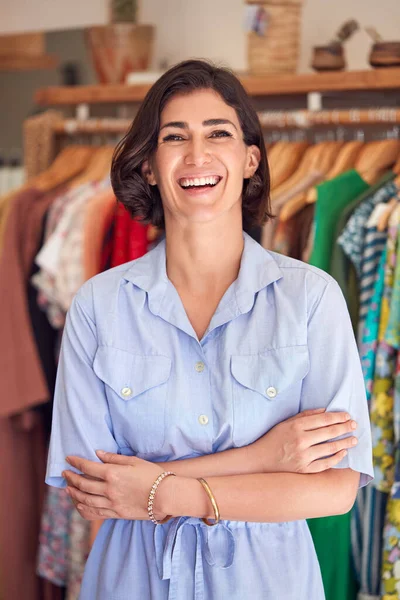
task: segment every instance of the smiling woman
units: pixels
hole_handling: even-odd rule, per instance
[[[193,60],[181,63],[170,69],[153,87],[144,100],[130,130],[117,148],[112,170],[112,183],[118,199],[125,204],[133,216],[139,217],[160,227],[165,227],[165,207],[162,202],[163,170],[168,170],[168,182],[177,189],[183,179],[190,179],[193,187],[199,177],[218,177],[224,186],[225,198],[236,202],[240,201],[244,228],[262,224],[270,217],[269,198],[270,180],[262,129],[256,114],[243,87],[228,69],[217,69],[206,62]],[[205,154],[198,164],[181,160],[188,150],[192,153]],[[258,165],[243,173],[244,163],[255,153]],[[204,196],[205,190],[191,190],[181,198]],[[147,174],[153,168],[153,176],[144,181],[143,174]],[[221,186],[220,182],[217,187],[220,195]]]
[[[320,570],[306,519],[349,512],[358,489],[372,478],[371,437],[362,371],[346,305],[337,283],[321,270],[263,249],[243,229],[269,218],[269,171],[261,127],[248,95],[232,72],[204,61],[190,60],[171,68],[150,89],[129,131],[116,150],[112,167],[112,183],[117,197],[135,217],[165,228],[165,238],[144,257],[97,275],[81,287],[68,313],[59,361],[46,483],[66,488],[83,518],[104,520],[86,565],[80,600],[244,600],[324,600]]]

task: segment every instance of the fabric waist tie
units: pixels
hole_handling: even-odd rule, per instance
[[[210,566],[216,566],[220,568],[229,568],[233,562],[235,551],[235,540],[231,529],[225,524],[221,522],[212,527],[208,527],[199,518],[187,517],[177,517],[171,522],[167,534],[164,525],[156,525],[154,531],[154,545],[158,572],[161,579],[170,579],[168,600],[177,600],[181,548],[183,531],[185,526],[190,526],[195,529],[196,537],[196,552],[194,582],[195,589],[185,591],[182,597],[197,600],[205,600],[204,589],[203,560],[203,549],[205,559]],[[223,544],[215,544],[214,536],[219,536],[223,529],[225,540]]]

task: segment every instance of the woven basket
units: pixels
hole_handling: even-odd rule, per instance
[[[267,14],[267,27],[265,36],[261,36],[254,32],[248,32],[248,62],[249,72],[254,75],[263,75],[277,73],[294,73],[297,69],[300,47],[300,41],[302,10],[303,0],[246,0],[246,4],[257,4],[263,7]]]

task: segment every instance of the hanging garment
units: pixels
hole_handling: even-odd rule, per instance
[[[139,258],[147,252],[148,246],[147,236],[148,226],[142,224],[135,220],[133,220],[125,206],[118,202],[118,205],[115,216],[113,235],[113,243],[111,261],[111,267],[117,266],[134,259]]]
[[[59,218],[50,234],[35,259],[36,264],[42,269],[32,280],[33,284],[45,294],[48,304],[47,312],[49,320],[54,327],[62,327],[65,320],[65,313],[70,305],[73,296],[84,281],[83,248],[83,241],[85,206],[95,195],[102,192],[109,187],[108,179],[100,182],[82,184],[69,192],[67,196],[61,199],[55,210],[56,214]],[[52,226],[56,220],[52,215]]]
[[[395,273],[398,237],[398,219],[400,215],[400,211],[395,211],[389,221],[387,245],[387,255],[385,269],[384,289],[382,298],[374,378],[370,409],[371,428],[373,443],[374,471],[375,475],[374,486],[381,491],[389,493],[394,481],[394,417],[393,413],[394,393],[394,382],[397,353],[397,346],[392,345],[394,341],[388,330],[391,304],[395,281],[394,277]]]
[[[68,553],[68,563],[67,586],[66,600],[78,600],[82,583],[85,567],[89,554],[90,549],[89,545],[90,535],[90,522],[81,517],[77,510],[73,510],[71,515],[69,536]]]
[[[330,273],[332,253],[333,253],[336,233],[336,226],[345,207],[370,187],[360,176],[355,170],[350,170],[335,178],[325,182],[317,186],[317,199],[315,213],[315,219],[316,225],[314,245],[310,263]]]
[[[276,234],[276,230],[279,225],[279,215],[284,205],[298,194],[305,192],[324,178],[324,174],[318,170],[314,170],[305,175],[299,182],[286,191],[274,196],[274,192],[272,190],[272,199],[271,206],[274,217],[266,222],[263,226],[261,236],[261,244],[266,249],[272,250],[274,246],[274,238]]]
[[[308,520],[309,525],[321,568],[325,592],[327,600],[353,600],[356,593],[356,583],[351,565],[350,512],[348,514],[320,519]],[[335,239],[336,225],[344,208],[368,188],[368,184],[363,180],[355,170],[351,170],[317,186],[318,197],[315,212],[315,219],[316,225],[314,246],[310,263],[329,272]]]
[[[341,287],[346,299],[349,299],[348,277],[350,262],[354,266],[358,281],[361,276],[361,264],[365,240],[367,222],[376,205],[380,203],[387,203],[397,192],[397,186],[390,180],[394,178],[394,173],[389,172],[375,185],[355,199],[345,208],[337,225],[336,232],[337,242],[333,250],[330,273],[338,282]],[[356,315],[355,321],[358,321],[358,315]]]
[[[64,457],[70,453],[98,461],[94,450],[100,448],[157,462],[213,453],[250,444],[273,426],[302,410],[324,406],[329,410],[350,410],[358,424],[359,442],[337,466],[361,472],[360,487],[368,483],[372,474],[370,432],[364,386],[357,349],[343,296],[332,278],[321,271],[266,250],[244,233],[244,248],[238,278],[226,291],[202,339],[198,339],[176,290],[166,275],[166,244],[164,239],[146,256],[94,277],[80,289],[67,316],[56,386],[55,408],[46,482],[51,485],[65,487],[62,471],[69,468]],[[319,566],[306,521],[279,523],[256,523],[224,520],[210,529],[198,518],[180,517],[158,526],[147,520],[105,520],[95,541],[85,569],[80,600],[109,600],[113,598],[179,600],[211,598],[231,598],[235,600],[251,597],[275,600],[287,597],[321,600],[323,592]],[[209,426],[199,425],[198,414],[208,414]],[[270,385],[277,389],[276,402],[266,392]],[[121,396],[121,388],[130,387],[130,399]],[[200,372],[194,368],[199,359],[205,366]]]
[[[370,224],[371,218],[367,224],[365,231],[365,238],[363,252],[360,269],[361,269],[361,274],[359,290],[360,296],[360,308],[359,315],[358,338],[361,344],[364,327],[368,313],[371,309],[371,302],[373,297],[376,281],[379,275],[379,266],[382,254],[386,246],[387,233],[378,231],[376,224]],[[376,208],[385,207],[384,203],[378,204]]]
[[[49,398],[49,393],[32,331],[29,315],[26,288],[26,284],[38,245],[43,217],[58,192],[44,194],[35,190],[27,190],[13,197],[8,213],[0,259],[0,329],[2,333],[2,342],[8,350],[0,355],[0,417],[19,413],[29,408],[46,402]]]
[[[395,221],[397,215],[397,252],[389,315],[385,333],[385,339],[397,352],[396,363],[394,375],[393,404],[393,430],[394,460],[393,479],[388,502],[385,526],[383,532],[383,544],[382,587],[381,591],[384,598],[389,597],[400,598],[400,355],[399,351],[400,345],[399,315],[400,309],[400,244],[399,213],[393,215]]]
[[[102,250],[106,236],[116,212],[117,206],[117,202],[111,187],[102,193],[96,194],[88,204],[85,212],[84,219],[83,252],[84,276],[85,281],[102,271]]]
[[[40,576],[48,580],[61,587],[66,587],[68,578],[68,556],[70,540],[69,537],[71,516],[75,508],[70,498],[63,489],[48,487],[46,495],[46,499],[42,515],[40,533],[37,571]]]

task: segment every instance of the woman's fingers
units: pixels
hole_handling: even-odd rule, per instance
[[[111,503],[108,499],[103,496],[98,496],[90,494],[85,493],[73,487],[68,487],[67,492],[73,500],[73,501],[86,506],[90,508],[108,509],[112,507]]]
[[[350,420],[350,415],[345,412],[322,412],[324,413],[308,416],[304,416],[301,420],[301,425],[304,431],[309,431],[322,428],[341,423],[344,423]]]
[[[331,440],[355,431],[357,425],[354,421],[350,420],[343,423],[327,426],[307,432],[307,441],[310,446]]]
[[[106,489],[107,485],[104,481],[81,475],[79,475],[73,472],[68,470],[63,472],[63,475],[69,485],[82,491],[87,493],[101,496],[106,494]]]
[[[337,465],[347,454],[347,450],[341,450],[332,456],[325,458],[313,461],[308,466],[302,473],[317,473],[325,471]]]
[[[322,413],[326,411],[326,408],[320,408],[318,409],[309,409],[296,414],[293,416],[287,419],[286,422],[289,421],[297,420],[302,417],[309,416]]]
[[[352,436],[338,440],[335,440],[313,446],[309,450],[307,454],[307,459],[310,463],[317,460],[332,456],[343,450],[347,450],[356,446],[358,442],[357,438]]]

